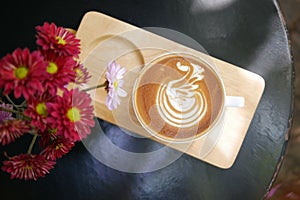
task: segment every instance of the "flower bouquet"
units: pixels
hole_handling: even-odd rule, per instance
[[[36,180],[40,177],[44,177],[56,164],[56,160],[69,152],[75,144],[75,142],[80,141],[91,133],[91,129],[95,124],[92,100],[87,91],[102,87],[107,91],[106,104],[110,110],[115,109],[120,103],[120,97],[126,96],[126,92],[122,88],[124,83],[122,79],[126,69],[121,67],[114,61],[108,63],[105,83],[80,91],[80,87],[86,83],[90,77],[88,71],[79,60],[80,48],[80,40],[76,38],[76,35],[67,29],[57,26],[53,23],[49,23],[45,22],[42,26],[36,26],[36,38],[37,50],[31,51],[27,48],[22,49],[18,48],[11,53],[3,57],[0,61],[0,141],[1,145],[6,145],[11,143],[20,137],[26,134],[32,134],[32,140],[27,149],[22,154],[10,156],[8,152],[3,152],[8,159],[3,162],[2,170],[10,174],[12,179]]]

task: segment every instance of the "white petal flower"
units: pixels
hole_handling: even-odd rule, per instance
[[[107,67],[106,78],[108,82],[108,88],[107,86],[108,91],[108,94],[106,98],[106,104],[109,110],[112,110],[118,107],[118,104],[119,106],[121,102],[120,97],[125,97],[127,96],[127,92],[123,89],[124,84],[124,80],[122,80],[126,71],[126,69],[121,67],[121,66],[114,61],[113,61],[109,63]]]

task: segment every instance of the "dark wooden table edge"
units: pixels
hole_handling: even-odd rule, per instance
[[[265,200],[269,192],[272,188],[277,178],[284,161],[286,154],[287,145],[288,145],[290,137],[292,127],[293,123],[294,110],[295,106],[295,99],[294,99],[296,91],[295,84],[295,69],[294,64],[293,53],[291,43],[291,39],[290,37],[288,28],[285,17],[282,11],[280,4],[277,0],[273,0],[277,10],[279,17],[284,29],[287,39],[288,43],[289,57],[291,62],[290,64],[292,68],[292,77],[291,75],[292,81],[292,86],[291,101],[290,114],[288,122],[288,128],[285,134],[285,142],[282,149],[280,158],[271,180],[268,186],[267,191],[264,197]]]

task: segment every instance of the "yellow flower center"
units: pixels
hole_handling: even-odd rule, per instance
[[[28,171],[33,169],[33,166],[31,165],[27,165],[24,167],[26,171],[27,169]]]
[[[65,45],[66,43],[66,42],[62,37],[58,36],[56,38],[58,44],[60,44]]]
[[[51,74],[55,74],[58,70],[58,65],[57,67],[56,63],[52,62],[49,62],[49,66],[48,64],[46,71],[47,69],[47,72]]]
[[[60,143],[55,146],[55,150],[61,149],[64,145],[62,144],[64,143]]]
[[[83,78],[84,74],[82,70],[78,69],[75,70],[76,74],[76,81],[78,82],[82,82],[85,80]]]
[[[113,84],[113,85],[115,89],[116,90],[117,90],[119,82],[118,81],[117,79]]]
[[[48,112],[47,114],[47,108],[45,104],[46,103],[39,103],[36,107],[36,111],[38,114],[43,116],[47,116]]]
[[[20,80],[21,80],[27,77],[28,71],[29,71],[27,67],[25,66],[21,66],[19,67],[14,70],[14,73],[15,77],[19,79]]]
[[[56,128],[52,128],[50,129],[49,127],[48,132],[50,135],[55,135],[57,133],[57,129]]]
[[[71,122],[75,122],[79,121],[81,117],[80,114],[80,110],[78,108],[74,107],[72,108],[70,108],[67,112],[67,116]]]
[[[77,68],[75,71],[76,72],[76,76],[79,77],[83,76],[85,74],[82,72],[83,71]]]

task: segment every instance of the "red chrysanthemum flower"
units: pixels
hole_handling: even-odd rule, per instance
[[[1,86],[4,87],[4,94],[6,95],[13,91],[16,98],[20,98],[22,94],[27,100],[31,96],[33,96],[37,91],[42,93],[44,89],[41,83],[41,81],[45,79],[47,75],[46,72],[46,64],[44,61],[42,56],[39,51],[35,51],[31,53],[28,48],[23,49],[17,48],[12,54],[8,54],[4,57],[0,63],[0,74]]]
[[[73,58],[69,57],[63,57],[57,56],[53,54],[46,54],[45,59],[47,60],[48,64],[46,68],[47,74],[48,72],[49,77],[44,83],[45,88],[49,93],[53,95],[57,94],[57,90],[60,89],[64,89],[65,85],[66,85],[71,82],[74,82],[76,77],[76,73],[74,70],[77,64],[75,60]]]
[[[44,93],[44,94],[29,98],[27,101],[27,108],[24,112],[24,114],[30,118],[31,125],[33,126],[38,130],[44,131],[46,129],[47,121],[47,117],[48,113],[46,105],[46,103],[51,101],[54,97],[52,96],[48,93]]]
[[[49,146],[48,146],[40,153],[48,160],[56,160],[57,158],[61,158],[62,156],[66,154],[71,150],[75,143],[74,142],[64,138],[56,138],[58,139],[54,139]]]
[[[39,136],[40,134],[39,146],[43,149],[47,147],[49,145],[50,145],[53,140],[57,139],[58,135],[57,137],[57,129],[55,128],[50,127],[48,123],[47,126],[44,131],[40,130],[38,132]]]
[[[47,122],[53,127],[57,127],[57,134],[63,135],[63,137],[72,141],[76,141],[80,140],[90,134],[90,129],[94,124],[93,115],[94,117],[93,111],[93,107],[91,104],[91,99],[89,95],[85,92],[78,89],[73,89],[75,90],[65,91],[62,97],[58,97],[54,103],[48,103],[49,114]]]
[[[0,143],[3,145],[9,144],[26,133],[31,129],[27,121],[16,119],[12,119],[14,120],[6,120],[2,123],[0,125]]]
[[[32,179],[36,181],[39,177],[44,177],[55,164],[55,162],[53,161],[46,160],[43,156],[39,155],[23,154],[21,154],[16,156],[9,158],[9,160],[3,162],[2,170],[6,172],[11,174],[11,179],[15,179],[32,180]]]
[[[76,38],[75,34],[72,33],[62,27],[58,27],[53,23],[50,24],[46,22],[42,26],[38,26],[36,27],[37,33],[37,45],[39,45],[43,51],[48,51],[53,52],[58,55],[61,56],[69,56],[78,58],[80,51],[80,40]]]
[[[77,63],[76,68],[75,66],[74,70],[76,73],[75,83],[79,85],[82,84],[87,83],[88,79],[91,78],[91,75],[89,75],[87,68],[84,67],[83,64],[79,63]]]

